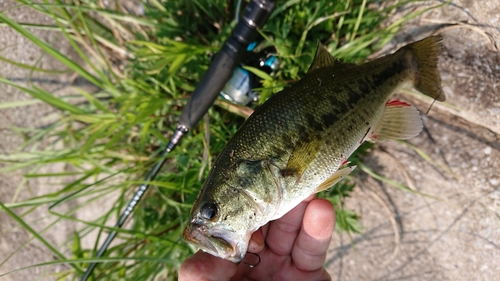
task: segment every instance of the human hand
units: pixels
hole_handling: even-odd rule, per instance
[[[335,215],[332,204],[327,200],[315,198],[313,194],[280,219],[268,223],[253,234],[249,245],[248,252],[258,254],[261,262],[253,268],[243,263],[238,264],[216,257],[204,252],[199,251],[184,261],[179,272],[179,281],[216,281],[273,280],[332,280],[323,265],[326,258],[326,254],[335,226]]]

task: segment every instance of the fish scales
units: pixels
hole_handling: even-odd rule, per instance
[[[308,172],[313,173],[318,169],[326,172],[316,180],[320,183],[337,168],[340,160],[346,156],[341,151],[351,151],[354,146],[355,140],[359,140],[374,121],[372,116],[376,116],[382,110],[384,102],[403,80],[406,75],[401,74],[405,67],[396,58],[392,58],[392,62],[387,71],[381,70],[369,76],[359,76],[372,66],[352,66],[349,73],[342,71],[342,67],[332,66],[321,70],[318,76],[307,75],[295,85],[272,97],[253,114],[229,142],[219,158],[229,161],[221,164],[231,169],[232,163],[242,160],[259,160],[274,159],[283,171],[286,167],[286,163],[293,149],[299,141],[308,141],[312,138],[318,138],[324,141],[316,159],[308,169]],[[371,89],[378,89],[385,86],[387,95],[373,95]],[[367,105],[380,103],[378,109]],[[223,172],[219,180],[224,181]],[[300,184],[293,187],[303,189]],[[231,153],[234,157],[226,157]]]
[[[361,65],[343,63],[330,56],[322,46],[318,46],[317,54],[309,71],[302,79],[272,97],[259,107],[255,111],[235,134],[218,157],[193,207],[191,223],[186,229],[183,235],[186,240],[215,255],[237,262],[243,258],[251,235],[259,227],[271,220],[279,218],[311,194],[327,188],[348,174],[354,167],[339,169],[354,150],[365,140],[381,138],[404,138],[418,134],[421,125],[418,113],[414,108],[404,102],[388,103],[390,96],[405,83],[411,82],[424,93],[439,100],[444,100],[436,67],[441,37],[431,37],[402,48],[395,53]]]

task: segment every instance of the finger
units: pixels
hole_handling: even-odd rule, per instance
[[[184,261],[179,271],[179,281],[220,281],[228,281],[236,273],[237,265],[232,262],[216,257],[201,251],[199,251],[192,256]]]
[[[261,228],[263,234],[264,240],[265,242],[268,234],[268,232],[270,223],[268,223],[262,227]]]
[[[252,234],[249,244],[248,248],[248,252],[253,253],[257,253],[261,252],[264,248],[265,244],[264,239],[262,227],[261,229],[260,227],[257,231]]]
[[[308,205],[304,215],[304,218],[301,229],[292,251],[292,258],[295,264],[299,269],[307,271],[314,271],[322,268],[335,226],[335,215],[333,207],[331,203],[324,199],[314,199]]]
[[[282,255],[289,255],[291,252],[293,246],[301,227],[302,223],[303,216],[309,202],[315,196],[312,195],[303,201],[293,209],[281,218],[275,221],[271,222],[266,240],[269,249],[277,254]]]

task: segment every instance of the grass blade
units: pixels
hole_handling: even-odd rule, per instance
[[[85,114],[85,111],[84,111],[78,107],[66,102],[39,88],[35,88],[35,90],[23,87],[4,78],[0,76],[0,82],[14,87],[23,91],[24,92],[29,94],[35,98],[39,99],[61,110],[76,114]]]
[[[66,257],[55,248],[46,240],[33,229],[19,217],[7,207],[2,203],[0,201],[0,209],[2,209],[13,219],[17,222],[32,235],[39,241],[49,249],[55,255],[63,262],[67,262],[67,261]],[[80,271],[82,270],[77,267],[73,265],[72,265],[76,270]]]
[[[29,31],[16,22],[12,20],[2,13],[0,13],[0,22],[4,22],[10,27],[15,30],[38,46],[48,54],[52,56],[63,63],[70,69],[76,72],[83,77],[95,85],[99,87],[103,88],[104,86],[101,80],[88,72],[83,68],[75,62],[70,59],[61,53],[52,46],[45,42]]]

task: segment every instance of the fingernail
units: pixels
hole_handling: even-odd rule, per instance
[[[255,253],[247,252],[247,253],[242,262],[251,268],[253,268],[257,266],[260,262],[261,260],[259,255]]]

